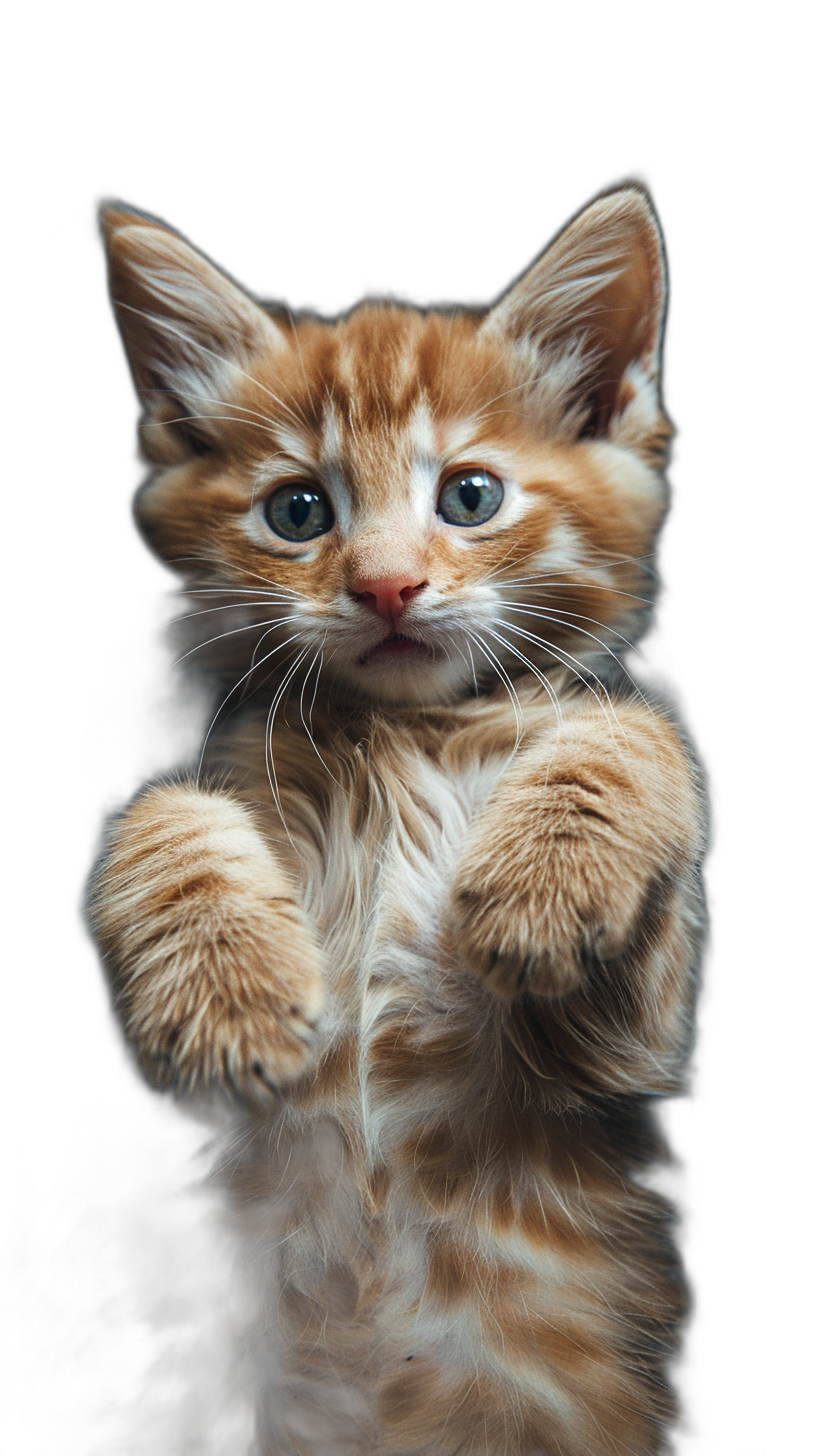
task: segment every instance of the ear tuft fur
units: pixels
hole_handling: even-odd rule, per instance
[[[604,433],[624,404],[623,380],[631,366],[637,366],[641,379],[658,379],[666,291],[665,262],[659,225],[646,191],[630,184],[597,199],[575,217],[530,268],[493,307],[482,326],[485,331],[511,337],[518,345],[533,347],[543,360],[553,357],[585,358],[585,368],[574,370],[591,433]]]
[[[284,336],[266,312],[239,287],[182,238],[159,221],[117,202],[104,205],[99,214],[107,252],[111,297],[136,386],[144,402],[143,441],[150,458],[179,459],[208,447],[214,437],[206,417],[220,414],[237,377],[256,353],[275,351],[284,346]]]

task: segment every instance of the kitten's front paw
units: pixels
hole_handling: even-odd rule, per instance
[[[526,991],[541,995],[562,996],[579,985],[582,972],[581,948],[584,940],[583,927],[573,924],[572,934],[564,926],[550,925],[544,905],[535,906],[521,896],[462,882],[455,886],[451,901],[451,908],[457,952],[469,967],[485,980],[496,995],[510,997]]]
[[[319,954],[294,905],[281,900],[271,905],[252,907],[252,913],[225,919],[224,928],[213,932],[212,924],[199,925],[195,946],[164,944],[160,965],[154,959],[142,968],[137,965],[130,981],[120,992],[120,1004],[127,1033],[152,1084],[185,1093],[215,1086],[242,1100],[262,1105],[274,1100],[281,1089],[305,1072],[317,1054],[324,993]]]
[[[147,1077],[153,1085],[186,1093],[213,1087],[253,1103],[268,1104],[280,1088],[303,1073],[316,1055],[324,988],[320,951],[294,899],[294,889],[242,805],[224,794],[206,794],[186,785],[167,785],[144,793],[111,829],[107,849],[91,887],[90,912],[111,979],[117,1011]]]
[[[587,829],[578,822],[565,831],[563,819],[543,797],[524,818],[487,813],[466,849],[452,888],[450,907],[457,951],[473,970],[482,976],[496,994],[506,997],[525,992],[554,997],[565,995],[580,985],[590,959],[610,959],[626,947],[637,923],[645,889],[644,869],[616,847],[610,834]]]

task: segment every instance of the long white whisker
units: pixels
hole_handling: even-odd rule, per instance
[[[574,673],[595,698],[608,722],[613,738],[614,732],[606,707],[599,695],[583,675],[582,668],[593,677],[603,691],[616,722],[622,734],[627,737],[617,718],[611,698],[605,686],[596,673],[564,649],[560,649],[548,641],[514,624],[509,624],[501,620],[498,624],[549,651],[565,666]]]
[[[470,400],[490,373],[494,371],[498,366],[500,361],[496,360],[486,369],[482,375],[476,382],[465,397],[460,408],[464,413]]]
[[[171,619],[173,625],[183,621],[200,616],[225,611],[236,611],[242,609],[252,609],[259,610],[269,605],[278,606],[284,604],[291,605],[291,600],[282,595],[278,599],[274,596],[264,597],[259,601],[247,601],[231,602],[224,605],[216,606],[187,613]],[[256,625],[264,625],[260,623]]]
[[[479,691],[477,676],[475,668],[475,665],[469,640],[467,643],[471,665],[475,691],[476,696],[478,697]]]
[[[515,386],[511,387],[487,400],[480,408],[479,419],[488,410],[491,405],[496,403],[501,399],[519,391],[533,388],[538,384],[543,382],[552,376],[554,366],[557,361],[553,360],[550,364],[549,369],[540,375],[530,379],[526,379]],[[587,366],[591,367],[593,360],[587,355]],[[492,413],[501,413],[501,411],[495,411]]]
[[[521,740],[523,725],[523,714],[520,701],[510,679],[499,660],[491,650],[473,630],[466,629],[468,635],[481,649],[485,655],[494,664],[510,695],[516,722],[516,738],[511,757],[515,756]]]
[[[565,626],[568,630],[576,632],[586,636],[595,642],[607,652],[621,669],[644,704],[653,712],[639,685],[628,670],[625,665],[609,645],[596,635],[563,619],[540,610],[521,604],[515,607],[505,603],[502,610],[520,611],[527,615],[552,622],[553,624]],[[628,646],[636,651],[632,644],[619,633],[614,633]],[[568,614],[574,616],[579,614]]]
[[[272,740],[277,709],[285,689],[300,664],[309,651],[308,646],[300,652],[282,680],[272,701],[267,719],[266,742],[266,763],[268,777],[274,800],[285,832],[293,849],[295,849],[283,812],[272,747]]]
[[[182,587],[179,592],[179,596],[187,596],[204,595],[222,597],[233,595],[244,596],[250,596],[260,599],[259,604],[263,605],[266,600],[273,601],[279,597],[300,600],[307,600],[306,595],[270,581],[270,588],[266,590],[247,586],[232,588],[226,586],[194,587]],[[238,604],[252,605],[247,602]]]
[[[576,572],[589,572],[651,559],[657,553],[648,553],[639,557],[628,556],[610,561],[576,563],[572,569]],[[551,576],[563,575],[568,568],[560,567],[548,571],[542,571],[519,577],[502,577],[502,585],[514,584],[522,582],[543,580]],[[508,551],[499,563],[479,578],[479,584],[490,580],[500,573]],[[531,557],[540,554],[541,548],[540,544],[527,551],[517,558],[516,566],[519,566]]]
[[[211,722],[204,739],[200,756],[196,779],[196,787],[199,786],[204,757],[209,739],[217,721],[225,705],[241,685],[256,669],[256,665],[252,664],[247,672],[234,684],[220,704]],[[270,651],[257,665],[259,667],[296,638],[297,634]]]
[[[313,716],[320,676],[324,663],[324,651],[326,636],[325,634],[320,647],[320,661],[316,675],[314,689],[309,710],[309,729],[313,732]]]
[[[559,727],[563,726],[563,716],[557,695],[546,675],[542,674],[530,660],[513,645],[492,629],[483,629],[492,637],[500,643],[523,663],[534,675],[545,689],[554,708]]]
[[[216,415],[210,413],[206,414],[188,414],[166,420],[154,421],[143,421],[143,428],[159,428],[177,423],[185,423],[196,420],[209,420],[226,421],[234,423],[243,423],[275,436],[274,431],[254,420],[248,420],[232,415]]]
[[[247,567],[221,558],[203,555],[189,555],[175,558],[167,558],[168,565],[173,565],[189,562],[203,562],[216,566],[225,567],[231,572],[240,571],[264,583],[266,587],[270,586],[289,591],[296,590],[289,587],[283,587],[262,574]],[[248,592],[253,588],[245,587],[238,588],[215,585],[205,589],[214,591],[241,590]],[[183,592],[195,590],[184,587]],[[304,596],[303,592],[296,595]]]
[[[513,548],[512,543],[510,547],[498,564],[485,573],[478,581],[479,585],[490,580],[500,573],[506,560],[508,555],[512,553]],[[538,546],[520,556],[515,564],[520,565],[530,557],[539,553],[540,547]]]
[[[310,742],[321,764],[333,781],[343,790],[344,787],[332,772],[320,751],[313,735],[313,712],[316,699],[319,679],[323,664],[323,648],[326,639],[324,635],[323,642],[311,663],[303,683],[300,700],[300,710],[301,720]],[[303,708],[305,690],[308,679],[319,652],[320,662],[315,680],[314,688],[307,723]]]
[[[469,662],[468,661],[460,644],[456,640],[452,641],[452,645],[462,658],[466,668]],[[471,667],[473,667],[472,652],[471,654],[469,644],[467,644],[470,655],[471,663]],[[474,685],[478,693],[478,688],[475,682],[475,675],[474,678]]]
[[[175,661],[171,666],[177,666],[189,656],[205,647],[228,637],[263,627],[271,628],[288,622],[292,623],[295,619],[291,614],[277,619],[251,623],[247,625],[221,633],[190,649]]]
[[[234,401],[227,401],[196,391],[185,389],[185,394],[193,398],[231,410],[238,410],[242,413],[252,415],[259,419],[268,425],[274,427],[275,421],[273,417],[265,415],[260,412],[239,404]],[[177,393],[168,389],[152,388],[142,391],[147,394],[151,393],[165,395],[177,400]]]
[[[603,584],[586,582],[581,580],[575,579],[563,581],[554,581],[543,576],[539,577],[520,578],[516,580],[499,579],[499,584],[503,587],[507,586],[512,587],[523,585],[533,585],[540,584],[548,591],[558,589],[569,590],[582,593],[587,590],[595,590],[607,593],[611,595],[619,595],[649,606],[654,606],[653,600]]]
[[[303,726],[317,754],[317,750],[312,735],[304,714],[304,699],[305,691],[311,672],[319,657],[322,665],[322,644],[315,652],[303,680],[300,696],[300,715]],[[314,693],[311,706],[313,710],[317,687],[317,680],[319,679],[320,667],[317,672]],[[325,644],[325,635],[323,640]]]
[[[554,568],[550,571],[544,571],[518,578],[507,578],[505,582],[532,580],[542,580],[550,576],[564,575],[566,571],[571,570],[577,572],[606,570],[616,567],[637,564],[654,559],[657,553],[650,552],[637,556],[628,555],[610,560],[600,560],[596,562],[580,562],[569,568]],[[536,554],[535,550],[526,553],[527,556]]]

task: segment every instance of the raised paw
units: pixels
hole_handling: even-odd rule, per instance
[[[609,825],[597,818],[588,824],[577,817],[566,819],[555,794],[539,794],[524,805],[526,813],[518,815],[489,811],[477,825],[460,863],[451,891],[450,915],[456,952],[499,996],[510,997],[523,992],[558,997],[578,987],[592,959],[609,959],[624,950],[637,924],[648,878],[645,864],[625,850]]]
[[[319,948],[294,899],[294,890],[242,806],[225,795],[207,795],[182,785],[164,786],[140,798],[113,828],[91,891],[91,916],[105,956],[117,1009],[146,1076],[153,1085],[186,1093],[213,1087],[245,1101],[265,1105],[307,1069],[317,1053],[325,989]]]
[[[126,1032],[151,1083],[186,1093],[214,1086],[241,1100],[266,1105],[308,1068],[317,1053],[323,1002],[323,980],[317,948],[301,924],[295,905],[279,902],[264,907],[266,914],[254,914],[255,925],[249,925],[245,916],[213,935],[199,922],[195,958],[181,945],[176,952],[166,941],[160,969],[155,963],[136,972],[121,993],[121,1008]]]

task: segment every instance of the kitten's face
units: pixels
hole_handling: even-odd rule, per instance
[[[654,535],[665,505],[660,469],[668,433],[655,386],[663,287],[658,234],[643,194],[627,189],[590,207],[490,313],[437,313],[369,303],[334,325],[265,312],[173,234],[134,214],[108,213],[113,295],[146,411],[143,442],[160,467],[139,496],[139,517],[154,546],[202,584],[223,589],[264,632],[231,629],[236,669],[250,666],[248,646],[260,667],[321,671],[355,696],[382,702],[429,704],[454,700],[481,684],[562,663],[575,669],[640,630]],[[599,240],[606,246],[606,273],[598,263]]]

